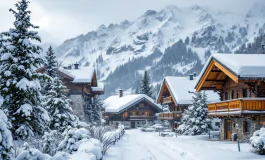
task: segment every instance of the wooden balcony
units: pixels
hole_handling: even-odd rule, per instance
[[[129,120],[154,120],[154,116],[150,116],[143,115],[139,116],[130,116]]]
[[[220,102],[216,103],[212,103],[208,104],[208,116],[229,116],[238,115],[257,114],[264,114],[265,112],[265,98],[244,98],[240,99],[236,99],[225,101]]]
[[[181,118],[181,116],[182,112],[164,112],[159,114],[159,119],[162,120],[177,120]]]
[[[172,97],[170,96],[168,97],[164,97],[162,100],[163,105],[164,104],[173,102],[172,101]]]

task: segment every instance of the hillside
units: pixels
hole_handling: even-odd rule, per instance
[[[203,65],[211,53],[217,52],[222,53],[232,53],[243,50],[242,45],[254,42],[255,37],[261,36],[265,29],[265,4],[256,4],[244,15],[238,15],[233,13],[213,11],[205,9],[199,6],[193,6],[185,8],[179,8],[175,6],[168,6],[160,11],[148,10],[141,16],[133,21],[126,20],[118,24],[110,24],[109,26],[101,25],[98,29],[65,41],[63,44],[56,48],[58,55],[65,65],[77,62],[84,66],[94,66],[97,70],[100,81],[104,81],[106,90],[105,96],[115,93],[115,90],[119,88],[132,92],[138,84],[144,70],[149,70],[152,81],[156,90],[160,87],[157,86],[164,76],[175,75],[180,76],[195,72],[200,72]]]

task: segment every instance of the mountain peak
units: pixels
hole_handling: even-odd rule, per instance
[[[144,16],[149,16],[156,15],[158,13],[154,10],[147,10],[144,14]]]

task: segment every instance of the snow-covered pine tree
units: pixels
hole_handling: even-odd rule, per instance
[[[182,124],[178,127],[177,132],[184,135],[199,135],[208,133],[208,131],[212,129],[211,122],[211,118],[210,120],[207,116],[207,97],[205,93],[206,92],[195,92],[193,98],[193,104],[190,106],[189,106],[187,110],[185,110],[182,116],[181,122]]]
[[[17,10],[10,9],[15,18],[14,27],[7,32],[2,33],[3,37],[2,40],[3,45],[0,51],[2,55],[0,62],[0,91],[5,100],[2,107],[6,112],[8,119],[11,120],[12,126],[12,132],[15,136],[15,138],[20,138],[24,139],[34,135],[34,132],[42,134],[46,127],[49,120],[49,116],[46,110],[41,107],[40,79],[44,76],[36,72],[36,69],[43,64],[43,60],[38,56],[42,49],[38,46],[31,43],[32,39],[35,43],[42,41],[38,35],[38,32],[32,30],[39,28],[30,22],[30,12],[28,8],[29,1],[25,0],[21,0],[15,5]]]
[[[145,94],[150,97],[152,97],[152,90],[151,92],[152,88],[150,82],[150,78],[146,70],[144,73],[144,74],[143,78],[141,82],[140,89],[140,94]]]
[[[50,46],[48,49],[47,53],[46,51],[45,62],[45,72],[48,76],[53,77],[53,78],[57,76],[57,65],[55,53],[53,50],[54,49]]]
[[[74,124],[73,124],[76,118],[76,116],[72,114],[72,109],[70,105],[70,100],[67,98],[66,93],[66,88],[63,84],[61,80],[57,77],[56,76],[53,80],[53,83],[51,83],[50,89],[47,94],[46,97],[47,100],[46,105],[47,110],[49,113],[51,117],[51,119],[50,128],[53,130],[57,130],[60,132],[61,132],[69,126],[74,126]]]
[[[54,52],[51,46],[50,46],[47,51],[46,54],[44,61],[45,69],[45,79],[41,80],[41,85],[42,89],[41,92],[43,96],[42,99],[43,103],[43,107],[46,108],[45,102],[47,101],[47,95],[49,90],[51,90],[51,86],[53,85],[53,78],[57,76],[57,66],[56,57]]]
[[[12,152],[13,144],[13,140],[12,135],[9,129],[10,127],[11,129],[11,124],[9,123],[7,118],[3,111],[0,109],[0,142],[0,159],[6,160],[10,160],[13,159]],[[0,106],[1,106],[3,102],[3,98],[1,95],[0,97]]]
[[[88,99],[84,107],[85,117],[87,123],[89,123],[93,124],[94,122],[94,117],[93,112],[94,108],[93,110],[94,106],[93,108],[94,103],[93,105],[92,100],[90,102]]]
[[[99,96],[95,96],[94,98],[95,104],[95,106],[93,110],[94,122],[95,123],[99,125],[101,124],[102,115],[101,111],[102,101],[100,97]]]

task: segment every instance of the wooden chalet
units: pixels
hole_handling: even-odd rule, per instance
[[[264,63],[265,55],[263,54],[213,54],[206,63],[196,83],[196,91],[207,90],[212,90],[220,94],[221,102],[208,104],[208,117],[217,117],[221,119],[220,130],[220,139],[231,139],[232,133],[237,133],[236,128],[237,124],[239,128],[238,135],[239,139],[247,139],[255,131],[259,129],[265,123],[265,61]]]
[[[161,106],[156,104],[153,99],[152,99],[146,95],[142,94],[127,95],[123,95],[123,91],[121,89],[119,95],[117,95],[111,96],[104,100],[103,106],[105,109],[105,119],[109,125],[111,125],[115,127],[119,125],[120,124],[122,124],[126,126],[126,128],[134,128],[139,127],[143,125],[148,121],[154,121],[155,119],[155,114],[160,112],[161,110]]]
[[[96,74],[95,70],[91,67],[80,67],[77,63],[73,65],[70,65],[67,67],[62,68],[62,67],[58,69],[58,73],[67,89],[68,94],[70,99],[72,100],[72,104],[73,112],[77,115],[83,120],[86,120],[85,113],[84,109],[86,105],[90,105],[94,106],[94,99],[98,96],[104,94],[104,86],[102,83],[98,83]],[[37,72],[44,73],[45,71],[45,67],[42,67],[37,70]]]
[[[164,109],[159,115],[159,119],[162,120],[168,120],[170,123],[173,130],[177,128],[180,124],[183,111],[188,108],[188,106],[192,104],[192,98],[194,91],[195,91],[193,87],[196,79],[196,73],[189,75],[189,77],[183,77],[169,76],[165,77],[162,83],[156,102],[157,104],[161,104],[166,110]],[[215,93],[211,91],[207,91],[206,93],[210,100],[213,101],[218,101],[219,99],[218,95]]]

